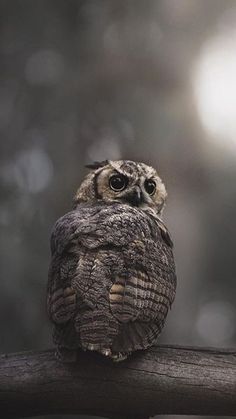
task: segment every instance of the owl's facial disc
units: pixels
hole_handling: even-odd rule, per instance
[[[92,170],[86,177],[79,188],[75,197],[75,203],[101,201],[109,203],[112,202],[118,202],[140,208],[141,210],[153,209],[157,214],[161,214],[166,198],[166,192],[164,184],[158,175],[155,169],[142,163],[138,163],[127,160],[122,160],[118,161],[105,161],[100,163],[96,162],[95,164],[89,166]]]
[[[153,170],[150,174],[145,172],[146,171],[140,172],[134,170],[130,171],[124,169],[113,165],[104,168],[96,175],[96,182],[97,198],[109,202],[113,201],[127,204],[142,209],[153,208],[157,208],[157,204],[162,206],[162,197],[161,202],[159,201],[160,179]]]

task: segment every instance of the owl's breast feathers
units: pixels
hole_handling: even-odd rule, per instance
[[[57,221],[53,230],[51,240],[52,260],[49,272],[48,295],[48,309],[50,317],[56,326],[54,337],[57,344],[67,347],[81,347],[103,351],[108,349],[114,352],[129,352],[133,350],[145,348],[151,345],[162,329],[166,316],[175,296],[176,282],[175,268],[172,250],[172,242],[168,232],[162,221],[145,211],[122,204],[100,205],[89,206],[84,204],[64,216]]]

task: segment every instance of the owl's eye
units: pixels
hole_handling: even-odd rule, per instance
[[[155,193],[156,189],[156,184],[153,180],[149,179],[150,180],[146,179],[144,183],[145,190],[146,190],[149,195],[153,195]]]
[[[126,187],[128,182],[127,178],[124,175],[118,174],[110,177],[109,182],[110,188],[116,192],[121,191]]]

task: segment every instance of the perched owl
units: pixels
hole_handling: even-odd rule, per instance
[[[174,301],[176,286],[176,278],[171,239],[161,217],[166,198],[166,188],[155,170],[146,164],[122,160],[120,161],[105,161],[87,166],[90,170],[76,193],[74,209],[59,219],[53,229],[51,239],[51,261],[48,280],[47,305],[49,316],[54,325],[53,338],[57,348],[57,357],[66,362],[76,360],[77,349],[96,351],[115,360],[123,360],[133,351],[144,349],[154,344],[163,327],[168,311]]]

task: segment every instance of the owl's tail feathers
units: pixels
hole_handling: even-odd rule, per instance
[[[92,350],[97,351],[109,357],[111,353],[110,349],[113,341],[118,332],[118,323],[114,317],[108,313],[104,313],[104,310],[98,310],[88,311],[79,314],[75,320],[75,326],[76,330],[80,337],[80,344],[83,349],[87,350]]]
[[[147,348],[154,344],[157,338],[161,331],[162,327],[161,323],[155,322],[143,322],[136,320],[137,321],[127,323],[122,325],[118,334],[113,343],[112,350],[113,353],[129,353],[138,350],[146,349]]]

